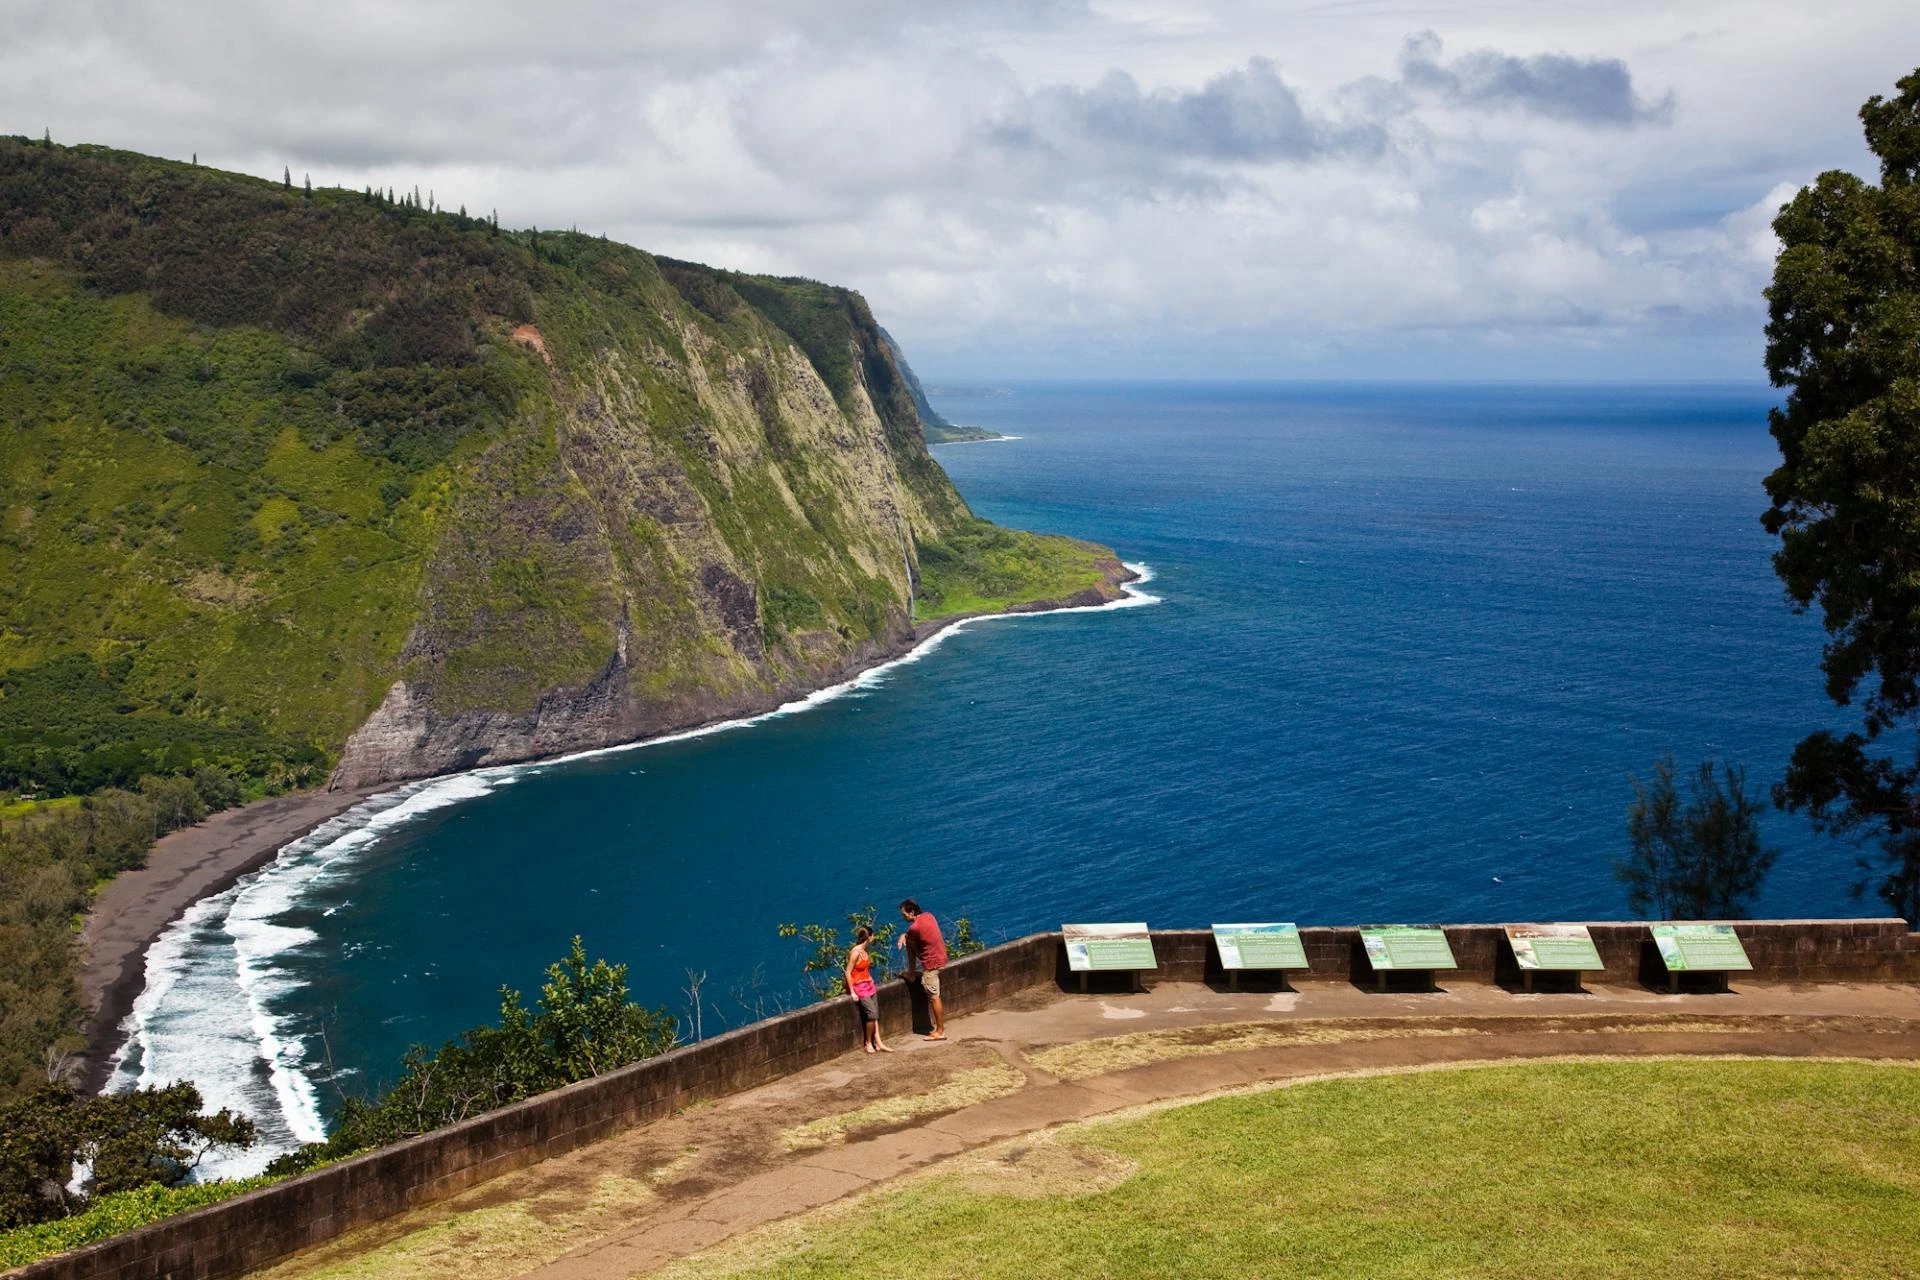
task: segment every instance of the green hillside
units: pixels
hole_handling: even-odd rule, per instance
[[[369,781],[628,738],[772,703],[909,643],[915,622],[949,612],[1110,591],[1111,554],[1085,544],[1000,531],[976,521],[926,450],[909,375],[858,294],[812,282],[725,273],[572,233],[499,231],[486,220],[420,207],[413,196],[293,187],[125,153],[0,140],[0,794],[74,794],[217,761],[262,790],[319,783],[382,702],[350,780]]]

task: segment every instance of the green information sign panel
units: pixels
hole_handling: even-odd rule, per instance
[[[1586,926],[1577,924],[1506,925],[1505,930],[1518,966],[1523,970],[1552,970],[1597,971],[1605,968]]]
[[[1070,972],[1148,970],[1157,969],[1157,962],[1146,923],[1062,925],[1062,932],[1066,946]]]
[[[1444,934],[1441,929],[1396,926],[1360,930],[1361,938],[1370,964],[1376,971],[1399,970],[1450,970],[1457,966]]]
[[[1752,965],[1733,927],[1725,924],[1654,924],[1650,930],[1668,972],[1752,970]]]
[[[1299,935],[1298,925],[1290,923],[1241,923],[1237,924],[1214,924],[1212,929],[1223,967],[1228,970],[1264,970],[1305,969],[1309,967]]]

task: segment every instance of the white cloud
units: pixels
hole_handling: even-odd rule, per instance
[[[277,176],[283,164],[320,182],[433,188],[444,205],[498,210],[510,224],[577,225],[673,255],[834,280],[862,289],[918,362],[937,374],[1500,372],[1524,349],[1601,376],[1693,343],[1712,373],[1755,369],[1773,207],[1823,166],[1863,166],[1854,109],[1911,67],[1905,6],[1875,1],[1812,14],[1791,3],[1459,4],[1408,11],[1388,2],[1276,6],[1252,0],[939,6],[856,0],[798,6],[771,0],[619,5],[602,0],[415,2],[28,0],[0,11],[0,130],[98,141]]]

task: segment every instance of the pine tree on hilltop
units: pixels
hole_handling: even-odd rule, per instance
[[[290,171],[290,167],[283,169],[283,186],[290,191],[292,187]]]

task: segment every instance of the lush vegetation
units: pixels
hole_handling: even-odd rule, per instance
[[[0,1268],[19,1266],[45,1256],[75,1249],[279,1181],[277,1177],[262,1176],[248,1179],[215,1181],[171,1186],[152,1184],[134,1190],[94,1196],[84,1210],[68,1217],[0,1231]]]
[[[919,549],[920,580],[915,614],[924,620],[957,614],[1000,612],[1016,604],[1039,599],[1064,600],[1105,582],[1102,563],[1111,554],[1094,545],[1067,538],[1044,536],[1005,528],[980,520],[967,520],[942,536],[941,540],[923,542]]]
[[[663,1009],[647,1010],[628,999],[627,966],[589,959],[578,936],[566,958],[549,967],[536,1008],[526,1009],[517,990],[502,988],[500,1024],[475,1028],[435,1050],[415,1045],[402,1060],[400,1078],[378,1098],[346,1098],[328,1138],[282,1157],[269,1166],[269,1173],[288,1174],[440,1128],[484,1112],[657,1055],[678,1043],[677,1021]]]
[[[1763,842],[1758,819],[1765,806],[1765,793],[1748,788],[1743,768],[1705,761],[1687,778],[1685,803],[1676,784],[1674,760],[1669,756],[1657,761],[1651,782],[1632,779],[1636,797],[1629,811],[1630,857],[1615,862],[1616,875],[1627,887],[1630,910],[1660,919],[1743,919],[1779,852]]]
[[[149,841],[194,813],[325,780],[348,737],[402,677],[442,714],[526,714],[557,690],[586,690],[623,660],[632,724],[670,723],[773,696],[910,637],[913,617],[1069,594],[1096,579],[1092,548],[1023,534],[1003,541],[973,519],[923,445],[909,376],[858,294],[810,281],[750,276],[667,260],[579,233],[501,231],[492,220],[439,210],[431,194],[309,189],[98,148],[0,138],[0,1092],[17,1087],[75,1033],[72,926],[95,883],[137,862]],[[917,603],[904,590],[915,551],[928,564]]]
[[[241,800],[240,780],[217,765],[200,765],[189,777],[143,777],[135,789],[108,788],[71,803],[26,808],[0,820],[0,1104],[20,1097],[43,1085],[66,1053],[78,1048],[80,1011],[75,969],[75,924],[98,883],[141,863],[155,838]]]
[[[398,675],[431,690],[437,710],[527,711],[554,688],[584,686],[606,669],[629,626],[639,697],[674,706],[705,694],[729,698],[834,667],[833,654],[899,641],[910,612],[894,570],[906,552],[932,559],[923,601],[936,614],[988,601],[1063,595],[1094,579],[1089,557],[1061,538],[989,543],[924,447],[912,378],[858,294],[807,280],[751,276],[668,260],[578,233],[508,232],[414,195],[297,188],[109,150],[0,139],[0,793],[73,794],[217,763],[266,790],[315,782]],[[822,408],[784,370],[796,346],[837,402]],[[873,476],[862,459],[883,443],[892,475]],[[879,440],[846,431],[878,417]]]
[[[830,1277],[883,1271],[900,1257],[900,1223],[912,1223],[914,1274],[980,1280],[1031,1276],[1040,1257],[1051,1274],[1120,1277],[1311,1275],[1323,1277],[1557,1277],[1638,1280],[1653,1274],[1911,1276],[1920,1212],[1920,1070],[1883,1064],[1696,1060],[1532,1064],[1316,1083],[1190,1105],[1131,1120],[1080,1124],[995,1160],[956,1161],[948,1171],[768,1230],[666,1270],[664,1276]]]
[[[203,1115],[200,1093],[188,1083],[95,1097],[80,1096],[65,1081],[54,1081],[0,1109],[0,1230],[65,1219],[93,1207],[98,1199],[151,1187],[177,1188],[186,1184],[199,1160],[214,1147],[249,1147],[257,1137],[251,1121],[225,1110]],[[78,1191],[69,1185],[78,1163],[88,1166],[86,1184]]]
[[[1879,845],[1880,858],[1863,862],[1864,879],[1899,915],[1920,920],[1920,576],[1920,70],[1900,80],[1894,98],[1872,97],[1860,111],[1867,142],[1882,167],[1877,185],[1840,170],[1826,172],[1782,209],[1773,226],[1782,246],[1770,290],[1766,361],[1773,383],[1789,392],[1770,422],[1783,462],[1765,481],[1772,503],[1763,520],[1782,540],[1774,565],[1799,608],[1819,607],[1829,635],[1822,663],[1829,695],[1842,707],[1858,702],[1862,727],[1842,735],[1820,730],[1799,743],[1777,799],[1840,835]]]

